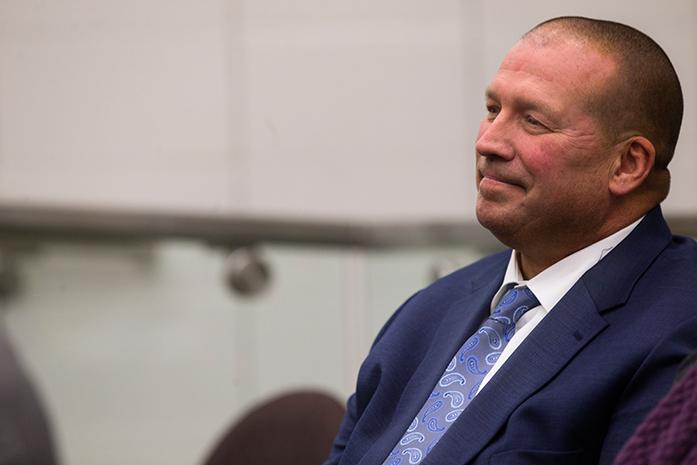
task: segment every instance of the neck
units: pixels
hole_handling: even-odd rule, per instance
[[[593,234],[588,234],[574,238],[566,236],[560,241],[550,241],[532,246],[525,246],[517,248],[517,261],[520,272],[525,280],[531,279],[558,262],[574,253],[600,241],[623,229],[645,215],[647,211],[642,210],[631,216],[626,216],[623,220],[607,223],[602,227],[598,228]]]

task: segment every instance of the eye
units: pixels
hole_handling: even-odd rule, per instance
[[[544,127],[538,120],[533,117],[529,115],[526,115],[525,120],[529,125],[537,127]]]
[[[500,111],[500,109],[498,106],[494,105],[487,105],[487,109],[488,117],[493,119]]]

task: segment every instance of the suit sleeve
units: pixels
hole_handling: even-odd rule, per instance
[[[356,404],[355,393],[349,397],[347,404],[347,410],[340,427],[339,432],[334,442],[329,458],[324,463],[324,465],[338,465],[345,448],[352,433],[356,423],[358,416]]]
[[[675,379],[679,365],[690,355],[697,350],[697,318],[692,318],[678,327],[675,331],[663,338],[647,356],[623,393],[611,419],[600,456],[599,465],[611,465],[615,457],[625,443],[648,414],[658,403],[669,390]]]
[[[338,433],[331,450],[330,455],[323,465],[338,465],[343,455],[345,449],[353,433],[355,427],[361,416],[363,410],[368,401],[372,396],[373,392],[373,388],[366,388],[360,381],[361,377],[359,373],[359,380],[354,394],[349,397],[346,408],[346,413],[343,419]],[[418,293],[413,295],[398,308],[383,326],[372,344],[371,349],[380,341],[402,310]],[[365,360],[361,369],[362,372],[366,364]],[[360,406],[358,399],[360,395],[361,399]],[[366,361],[371,357],[369,353]]]

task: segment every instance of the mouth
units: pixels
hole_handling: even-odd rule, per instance
[[[522,184],[511,178],[507,176],[504,176],[498,173],[486,172],[482,172],[481,169],[478,173],[478,182],[480,189],[484,186],[485,187],[507,186],[511,186],[519,188],[525,188]]]

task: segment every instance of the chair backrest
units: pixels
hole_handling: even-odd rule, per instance
[[[612,465],[697,465],[697,356],[694,354],[686,359],[676,383],[642,422],[624,446]]]
[[[19,361],[16,357],[2,325],[0,325],[0,465],[54,465],[57,461],[55,448],[49,424],[39,397]]]
[[[321,465],[328,455],[345,412],[343,405],[327,394],[313,391],[301,391],[285,394],[256,406],[227,431],[220,440],[204,465]]]

